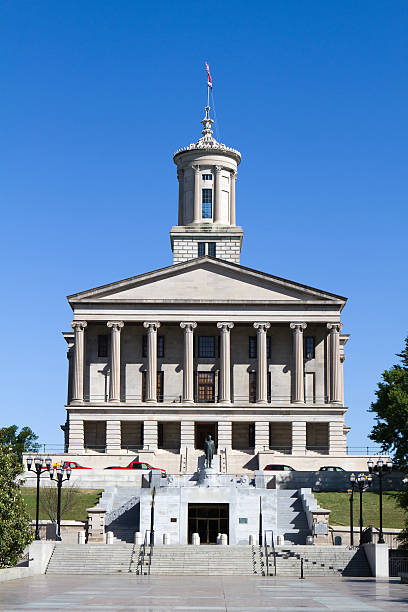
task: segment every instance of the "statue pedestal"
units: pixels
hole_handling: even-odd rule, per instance
[[[205,467],[199,470],[199,485],[210,486],[221,486],[220,479],[221,473],[214,467],[209,468]]]

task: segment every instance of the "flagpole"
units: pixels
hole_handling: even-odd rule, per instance
[[[209,92],[210,88],[208,84],[207,85],[207,107],[209,107]]]

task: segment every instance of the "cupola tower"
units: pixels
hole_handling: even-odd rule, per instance
[[[172,159],[176,165],[179,184],[178,213],[178,225],[172,227],[170,234],[171,244],[175,264],[201,256],[207,255],[239,264],[243,233],[242,228],[236,225],[235,186],[238,166],[241,160],[240,152],[218,142],[213,136],[212,124],[214,123],[209,114],[210,107],[206,105],[203,123],[202,137],[198,141],[176,151]]]

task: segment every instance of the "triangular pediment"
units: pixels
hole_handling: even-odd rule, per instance
[[[222,303],[229,302],[249,303],[254,302],[325,302],[346,303],[346,298],[303,285],[225,261],[207,257],[202,257],[93,289],[72,295],[68,297],[70,303],[86,302],[99,303],[119,302],[128,303],[155,302],[218,302]]]

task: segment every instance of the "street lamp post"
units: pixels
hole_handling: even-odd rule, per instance
[[[359,543],[360,547],[362,542],[363,522],[363,492],[367,490],[371,486],[372,478],[372,474],[366,475],[361,473],[356,477],[356,481],[359,492],[360,497],[359,498],[359,509],[360,513],[359,522],[360,539]]]
[[[57,483],[58,496],[57,503],[57,527],[56,540],[61,542],[61,525],[60,527],[61,519],[61,491],[63,482],[68,481],[71,475],[71,469],[68,465],[67,469],[60,465],[54,470],[53,468],[50,472],[50,476],[51,480],[55,480]],[[66,473],[66,478],[64,478],[64,468]]]
[[[155,499],[155,495],[156,491],[154,486],[152,492],[151,507],[150,528],[150,547],[153,547],[154,545],[155,534],[154,529],[154,513]]]
[[[383,535],[383,499],[382,501],[383,487],[382,481],[384,472],[391,472],[393,468],[393,462],[389,458],[385,464],[381,456],[377,461],[376,466],[371,459],[367,462],[369,473],[378,476],[379,480],[379,507],[380,523],[378,543],[383,545],[385,542]]]
[[[350,474],[350,479],[351,489],[348,490],[349,497],[350,511],[350,546],[354,546],[354,530],[353,509],[354,493],[356,482],[356,477],[354,473]]]
[[[41,475],[44,473],[43,470],[44,460],[41,456],[37,455],[34,459],[30,456],[26,459],[27,465],[27,471],[30,471],[36,474],[36,519],[35,536],[35,540],[40,540],[39,527],[39,501],[40,479]],[[49,472],[51,468],[52,461],[50,457],[45,458],[45,469]],[[34,470],[32,467],[34,460]]]

